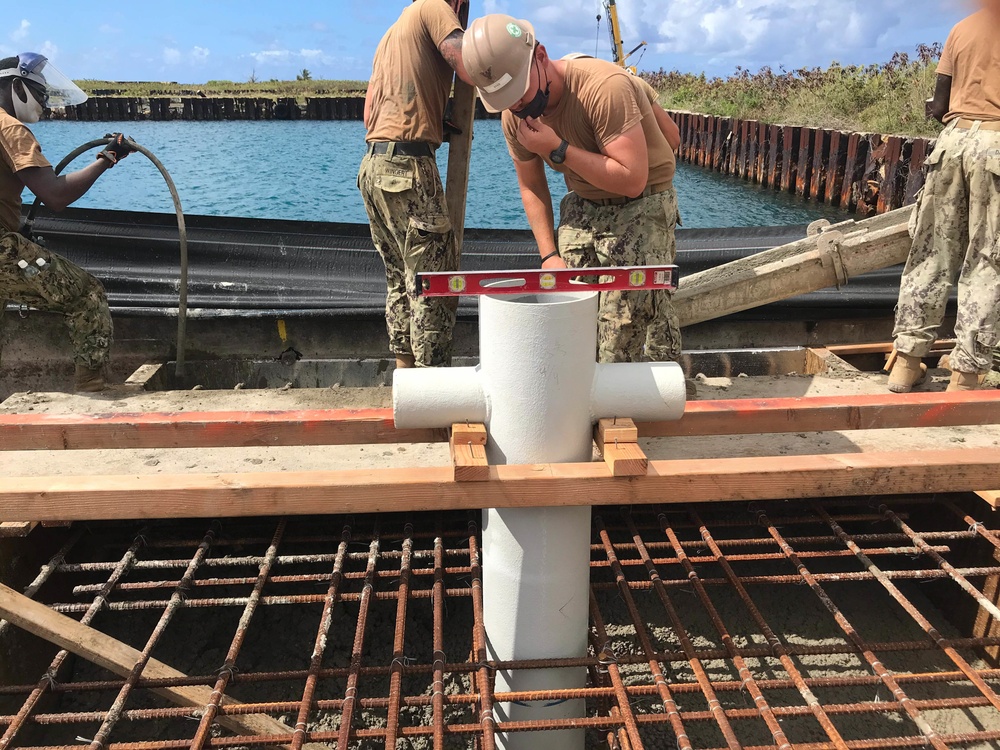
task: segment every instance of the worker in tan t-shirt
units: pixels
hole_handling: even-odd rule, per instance
[[[467,0],[414,0],[385,34],[377,48],[365,102],[364,120],[367,131],[367,152],[359,169],[358,182],[370,221],[372,239],[385,265],[387,284],[386,317],[390,351],[395,355],[397,367],[450,365],[456,306],[456,298],[429,298],[416,295],[414,275],[419,272],[458,270],[459,250],[452,230],[434,154],[443,139],[445,109],[455,74],[470,84],[461,61],[462,27],[457,15]]]
[[[674,147],[680,142],[676,126],[655,101],[655,92],[644,82],[610,62],[579,56],[554,61],[537,41],[531,23],[495,13],[473,21],[463,43],[464,62],[488,111],[503,111],[502,126],[515,167],[525,211],[539,249],[543,268],[619,266],[674,263],[676,251],[674,232],[678,216],[676,193],[672,182],[675,169]],[[600,362],[661,361],[678,359],[681,351],[680,328],[668,293],[648,291],[607,291],[600,294],[598,352]],[[563,174],[569,191],[560,204],[560,223],[557,232],[545,171],[546,164]]]
[[[112,340],[112,321],[103,287],[91,274],[19,233],[22,190],[27,187],[51,209],[59,211],[84,195],[101,175],[134,150],[131,141],[117,134],[93,163],[71,174],[57,176],[42,152],[38,142],[26,125],[39,121],[46,106],[67,106],[82,103],[87,95],[38,53],[25,53],[0,60],[0,318],[7,301],[64,315],[74,351],[76,391],[99,391],[105,388],[103,369],[107,361]]]
[[[947,40],[938,66],[935,94],[927,103],[927,114],[947,124],[926,162],[928,175],[911,220],[912,246],[901,281],[894,333],[897,358],[887,382],[892,392],[906,392],[923,379],[926,368],[920,360],[928,355],[942,322],[950,290],[958,282],[958,307],[955,328],[956,345],[948,358],[952,372],[948,390],[975,390],[993,363],[993,352],[999,343],[998,322],[1000,315],[1000,0],[986,0],[983,9],[955,25]]]

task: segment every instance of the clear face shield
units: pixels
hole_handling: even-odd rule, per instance
[[[80,104],[86,101],[88,97],[78,86],[48,61],[45,56],[35,53],[21,53],[18,57],[18,63],[16,68],[0,70],[0,78],[18,78],[36,98],[41,94],[43,98],[38,102],[45,107],[62,107]]]

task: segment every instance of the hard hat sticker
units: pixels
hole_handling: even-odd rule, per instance
[[[522,34],[522,30],[517,24],[513,23],[509,23],[506,28],[508,32],[511,36],[515,38],[519,38]]]

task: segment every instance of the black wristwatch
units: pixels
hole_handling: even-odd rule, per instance
[[[563,139],[558,147],[550,153],[550,159],[553,164],[562,164],[565,160],[566,152],[569,145],[568,140]]]

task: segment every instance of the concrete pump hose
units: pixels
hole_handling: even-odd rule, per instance
[[[180,198],[170,174],[153,153],[138,143],[133,143],[135,150],[148,158],[158,170],[164,179],[172,197],[178,224],[180,255],[180,278],[178,308],[178,323],[176,347],[176,375],[183,376],[185,367],[186,331],[188,276],[188,258],[186,226]],[[53,170],[58,174],[80,155],[94,148],[107,146],[110,142],[111,138],[93,139],[70,152]],[[37,196],[27,215],[25,225],[27,229],[31,229],[40,200]]]

